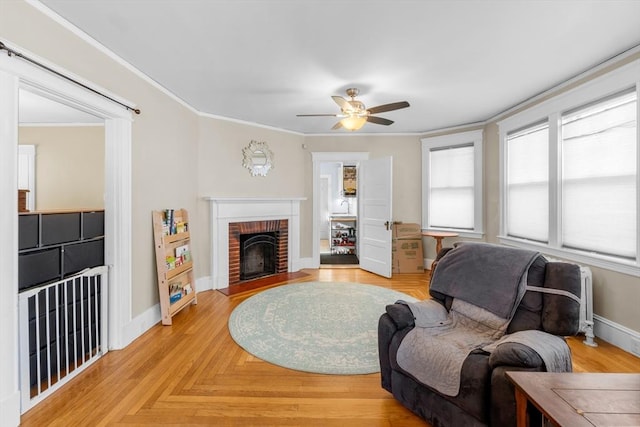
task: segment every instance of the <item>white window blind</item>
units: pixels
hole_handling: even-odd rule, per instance
[[[474,146],[472,144],[445,148],[434,148],[430,150],[429,177],[429,226],[439,228],[474,229]]]
[[[506,228],[509,236],[544,242],[548,242],[549,226],[549,132],[548,122],[544,122],[526,128],[507,135],[507,212]]]
[[[634,259],[636,259],[638,202],[636,198],[637,192],[637,96],[634,90],[567,113],[562,116],[561,130],[562,134],[562,178],[561,182],[562,200],[562,246],[571,248]]]
[[[636,276],[640,275],[640,136],[638,131],[640,87],[640,59],[589,80],[589,82],[535,104],[498,122],[500,141],[500,242],[520,247],[543,251],[552,256]],[[539,196],[549,202],[539,201],[526,204],[523,200],[531,201],[533,196],[520,188],[532,187],[534,182],[542,183],[542,177],[548,173],[546,196]],[[529,146],[518,148],[518,143],[528,139],[535,142],[537,133],[541,143],[532,143],[543,147],[545,140],[549,145],[538,151]],[[541,156],[545,150],[548,157],[545,163]],[[533,225],[541,217],[540,229]],[[531,212],[536,206],[541,208],[538,213]],[[546,173],[542,167],[543,163],[549,166]],[[548,124],[548,130],[544,130],[543,122]]]

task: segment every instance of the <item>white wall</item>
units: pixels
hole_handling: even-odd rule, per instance
[[[19,130],[19,144],[36,145],[35,178],[36,210],[79,209],[104,209],[105,161],[104,126],[83,126],[77,127],[57,126],[39,126],[35,127],[21,126]]]
[[[329,213],[347,213],[348,209],[347,204],[341,202],[345,199],[341,196],[342,184],[342,163],[336,162],[329,162],[325,163],[322,163],[320,167],[321,175],[326,175],[330,176],[330,184],[328,197],[330,201],[329,204]]]

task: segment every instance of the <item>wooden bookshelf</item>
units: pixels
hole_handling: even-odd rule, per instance
[[[193,262],[191,258],[191,249],[188,212],[184,209],[169,210],[152,212],[157,272],[162,321],[162,325],[171,325],[173,316],[189,304],[197,304],[193,271]]]

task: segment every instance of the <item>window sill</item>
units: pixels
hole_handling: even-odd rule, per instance
[[[538,251],[544,254],[568,260],[574,262],[585,264],[633,276],[640,277],[640,264],[636,261],[627,261],[601,255],[560,248],[554,248],[542,243],[536,242],[504,236],[498,236],[499,243]]]

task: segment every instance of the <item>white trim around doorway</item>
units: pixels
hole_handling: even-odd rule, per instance
[[[131,113],[112,102],[15,57],[0,55],[0,148],[3,154],[0,161],[0,197],[3,202],[0,206],[0,225],[3,231],[3,237],[0,241],[0,283],[3,288],[3,296],[0,300],[0,340],[4,343],[0,352],[0,377],[7,380],[0,382],[0,410],[7,425],[18,425],[20,418],[20,404],[18,324],[18,260],[17,165],[19,89],[26,89],[39,95],[94,115],[105,120],[105,239],[105,262],[109,268],[109,331],[108,348],[113,349],[124,348],[128,343],[124,329],[131,319],[131,276],[132,272],[131,253]],[[70,73],[28,52],[30,57],[64,74]],[[102,90],[95,85],[88,83],[91,87]]]
[[[313,172],[313,178],[312,183],[313,187],[312,222],[312,254],[311,265],[307,268],[320,268],[320,263],[319,237],[320,193],[320,187],[321,163],[326,162],[358,163],[358,162],[369,159],[370,152],[312,152]]]

